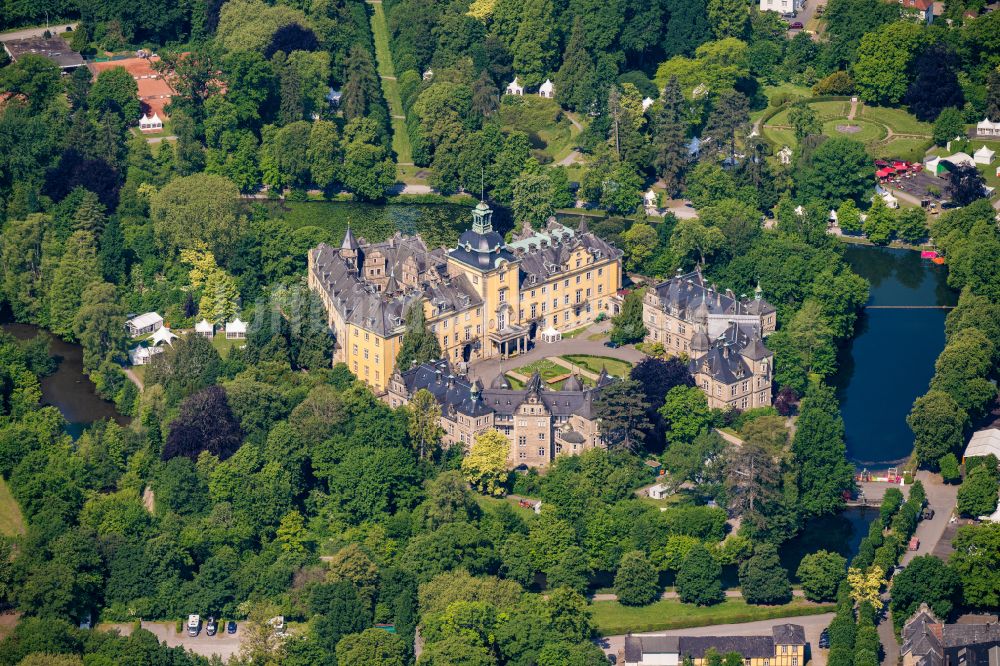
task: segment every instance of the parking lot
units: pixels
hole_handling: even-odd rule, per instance
[[[193,637],[189,636],[186,631],[177,634],[175,623],[167,622],[154,622],[142,621],[141,626],[155,635],[161,641],[172,647],[180,646],[199,655],[207,657],[217,655],[224,661],[239,653],[241,645],[242,628],[238,627],[236,634],[226,634],[220,623],[220,631],[214,636],[207,636],[203,623],[202,628],[198,635]],[[133,625],[129,623],[119,624],[100,625],[100,629],[118,630],[121,635],[131,635]]]

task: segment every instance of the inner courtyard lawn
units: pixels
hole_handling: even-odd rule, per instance
[[[723,603],[705,607],[683,603],[677,599],[662,599],[647,606],[639,607],[624,606],[616,601],[594,601],[589,607],[595,627],[600,635],[616,635],[631,632],[643,632],[758,621],[786,617],[820,614],[833,611],[835,606],[831,604],[817,604],[797,597],[787,604],[774,606],[756,606],[747,604],[742,598],[726,599]]]
[[[632,366],[629,362],[610,357],[591,355],[564,355],[562,358],[591,372],[599,374],[604,367],[609,374],[618,377],[625,377],[630,373]]]

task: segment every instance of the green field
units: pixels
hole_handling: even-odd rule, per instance
[[[375,45],[378,68],[384,96],[389,107],[392,129],[392,147],[397,157],[397,162],[410,165],[413,161],[411,145],[405,122],[403,107],[389,47],[388,29],[382,2],[372,2],[371,24]]]
[[[631,370],[632,364],[626,361],[610,357],[590,355],[564,355],[562,358],[591,372],[599,374],[604,367],[610,375],[618,377],[626,377]]]
[[[550,383],[550,379],[570,374],[570,369],[546,359],[542,359],[516,369],[515,372],[529,378],[537,371],[545,382],[548,387],[554,390],[560,390],[565,380]],[[592,386],[595,383],[591,379],[581,376],[580,379],[586,385]]]
[[[212,340],[213,345],[223,359],[227,358],[229,353],[232,348],[242,346],[246,344],[246,339],[227,339],[224,330],[222,332],[216,333]]]
[[[779,618],[833,612],[833,604],[817,604],[797,598],[788,604],[777,606],[753,606],[740,599],[729,599],[718,605],[703,607],[683,603],[675,599],[661,600],[644,607],[631,607],[622,605],[616,601],[596,601],[589,606],[596,629],[602,635],[617,635],[629,632],[644,632],[705,626],[720,624],[740,623]]]
[[[572,151],[575,137],[578,132],[565,116],[555,100],[542,98],[535,95],[527,95],[515,99],[505,98],[498,111],[498,115],[502,128],[506,131],[520,131],[527,134],[532,149],[556,161],[565,157]]]
[[[873,107],[865,105],[861,107],[860,117],[871,120],[887,126],[897,134],[915,134],[931,137],[933,130],[933,125],[921,122],[905,110],[885,107]]]
[[[873,156],[879,158],[896,158],[913,162],[919,162],[923,160],[927,150],[932,144],[932,139],[910,138],[904,138],[894,138],[886,143],[882,143],[876,146],[873,150]]]
[[[851,138],[866,144],[872,144],[884,138],[887,133],[884,127],[878,124],[858,119],[849,121],[844,118],[826,121],[823,125],[823,134],[832,137],[843,136]],[[859,128],[859,131],[843,131],[837,127],[844,128]]]
[[[23,516],[19,506],[13,497],[6,481],[0,476],[0,535],[7,536],[14,536],[25,533],[25,525]]]

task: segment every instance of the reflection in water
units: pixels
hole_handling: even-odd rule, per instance
[[[779,556],[782,564],[788,572],[793,582],[798,582],[796,572],[800,562],[805,555],[821,550],[839,553],[849,560],[857,553],[861,540],[867,535],[870,523],[880,514],[877,508],[857,508],[844,509],[840,514],[815,519],[806,524],[796,537],[783,544],[779,550]]]
[[[905,421],[915,398],[924,393],[933,374],[934,363],[944,344],[944,321],[947,310],[874,309],[866,311],[859,317],[855,337],[842,348],[839,357],[839,369],[832,381],[838,392],[845,424],[848,455],[860,466],[885,466],[909,457],[914,439]],[[871,283],[870,305],[954,305],[958,295],[947,287],[945,268],[920,259],[918,252],[861,246],[846,248],[845,257],[855,271]]]
[[[50,354],[57,359],[57,370],[51,375],[41,378],[40,383],[43,404],[57,407],[69,424],[66,431],[75,438],[81,434],[85,426],[95,421],[108,418],[125,425],[131,420],[117,411],[114,404],[99,397],[92,381],[82,372],[82,348],[50,335]],[[2,329],[19,339],[30,339],[43,332],[39,327],[25,324],[3,324]]]

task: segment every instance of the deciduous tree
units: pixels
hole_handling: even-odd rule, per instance
[[[494,429],[490,429],[477,435],[469,453],[462,461],[462,471],[468,481],[482,493],[493,496],[501,496],[505,494],[508,475],[506,464],[510,448],[510,444],[506,437]]]

